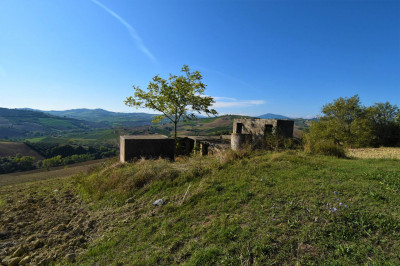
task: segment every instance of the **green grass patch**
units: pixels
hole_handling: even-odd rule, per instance
[[[63,120],[55,118],[38,118],[38,120],[42,125],[50,127],[53,127],[67,129],[73,129],[78,128],[77,126],[70,121],[68,120]]]
[[[345,159],[323,156],[312,156],[296,152],[273,153],[269,152],[245,152],[238,153],[231,152],[217,156],[181,158],[174,163],[161,160],[151,161],[141,161],[132,164],[110,165],[86,175],[82,174],[75,178],[88,200],[98,201],[98,207],[124,208],[126,199],[133,198],[129,206],[129,217],[103,238],[96,241],[77,263],[106,264],[113,263],[146,265],[150,264],[229,265],[256,264],[260,265],[271,264],[398,264],[400,260],[400,193],[400,165],[395,160],[367,160]],[[153,206],[152,202],[161,197],[166,203],[162,206]]]
[[[24,139],[27,141],[34,143],[40,142],[45,140],[47,137],[43,136],[44,137],[39,137]]]

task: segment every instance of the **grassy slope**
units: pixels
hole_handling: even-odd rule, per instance
[[[400,237],[400,166],[398,160],[379,160],[339,159],[326,157],[308,156],[298,153],[271,153],[261,152],[237,159],[231,154],[221,158],[211,157],[184,159],[172,164],[164,161],[143,162],[99,171],[90,175],[81,175],[76,179],[81,185],[81,191],[86,197],[98,200],[97,207],[113,206],[117,214],[126,198],[133,197],[135,202],[129,203],[130,215],[122,221],[116,219],[116,229],[93,242],[89,250],[77,262],[90,264],[97,262],[104,264],[121,262],[125,264],[166,264],[185,263],[199,265],[215,263],[239,265],[249,263],[263,264],[306,263],[328,264],[399,263]],[[150,203],[159,198],[166,200],[166,205],[155,207]]]
[[[65,132],[61,135],[56,137],[50,136],[27,138],[26,140],[34,143],[41,142],[45,142],[63,144],[69,144],[92,145],[109,143],[113,144],[117,144],[119,140],[119,136],[120,134],[118,130],[110,129],[105,129],[103,130],[92,130],[73,132]]]

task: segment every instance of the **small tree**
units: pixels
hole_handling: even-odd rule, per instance
[[[174,125],[174,135],[175,141],[177,136],[177,124],[182,119],[186,119],[190,120],[196,117],[194,113],[204,113],[207,115],[217,115],[216,111],[210,108],[215,101],[211,96],[204,96],[206,85],[202,81],[202,76],[199,71],[190,72],[189,66],[184,65],[181,70],[184,74],[180,76],[172,75],[166,80],[156,75],[149,84],[146,92],[142,90],[137,86],[133,86],[135,91],[134,96],[130,96],[124,101],[126,105],[138,108],[148,108],[162,113],[161,115],[157,115],[153,120],[154,123],[160,122],[165,118],[169,119]]]
[[[368,114],[371,120],[373,127],[373,131],[376,137],[376,145],[392,146],[398,144],[400,137],[400,126],[397,120],[400,114],[399,108],[395,105],[390,104],[388,101],[384,103],[376,103],[368,108],[367,109]]]
[[[356,95],[350,98],[341,98],[336,99],[331,103],[324,105],[322,109],[323,116],[319,120],[318,122],[313,122],[309,130],[309,134],[305,139],[308,143],[325,141],[329,140],[336,144],[344,145],[350,147],[359,147],[371,145],[371,142],[374,138],[371,123],[367,116],[366,108],[361,104],[358,95]]]

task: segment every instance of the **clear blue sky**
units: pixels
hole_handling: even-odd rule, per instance
[[[221,1],[209,0],[186,1],[50,0],[1,0],[0,8],[0,107],[16,108],[27,107],[45,110],[59,110],[77,108],[101,108],[114,111],[132,112],[137,110],[124,106],[123,100],[133,93],[132,84],[146,88],[149,81],[156,73],[166,78],[169,73],[177,74],[183,64],[188,64],[192,69],[201,71],[208,86],[206,93],[217,98],[216,108],[221,114],[229,113],[255,115],[274,113],[297,117],[315,116],[320,113],[321,106],[341,96],[350,97],[357,93],[365,105],[387,101],[400,106],[400,1]]]

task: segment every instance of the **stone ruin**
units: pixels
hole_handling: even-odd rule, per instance
[[[274,135],[278,134],[286,138],[292,138],[293,136],[294,121],[292,120],[261,119],[252,118],[254,119],[234,119],[233,124],[233,132],[231,136],[231,149],[236,150],[240,149],[245,143],[250,143],[254,141],[259,140],[264,141],[268,134]]]
[[[120,136],[120,162],[128,162],[142,158],[149,159],[165,158],[173,161],[175,155],[182,155],[199,154],[202,156],[215,153],[229,148],[230,136],[191,136],[181,137],[177,139],[177,145],[175,145],[175,140],[164,135],[137,135],[133,136]]]
[[[203,155],[213,154],[230,148],[234,150],[240,149],[245,143],[250,143],[259,140],[264,141],[268,134],[274,135],[278,134],[286,138],[293,138],[294,120],[260,119],[234,119],[233,126],[233,132],[231,136],[227,135],[219,136],[190,136],[178,138],[178,144],[175,146],[175,139],[162,135],[147,135],[125,136],[120,136],[120,162],[128,162],[137,159],[143,158],[147,159],[154,158],[164,158],[174,160],[175,154],[182,155],[189,155],[192,153]]]

